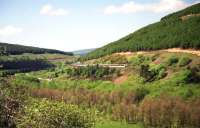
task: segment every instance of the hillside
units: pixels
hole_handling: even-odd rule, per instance
[[[75,67],[61,63],[51,70],[45,70],[34,72],[16,74],[12,79],[12,83],[16,85],[25,85],[31,89],[30,96],[36,99],[48,99],[51,101],[58,101],[58,103],[63,103],[77,105],[84,108],[95,110],[101,113],[99,116],[94,128],[164,128],[176,126],[178,128],[197,128],[200,126],[199,117],[200,109],[199,110],[200,101],[200,57],[189,53],[173,53],[161,50],[157,51],[145,52],[138,52],[139,54],[126,55],[114,54],[95,59],[88,65],[84,67]],[[124,68],[109,68],[100,66],[101,63],[125,63],[128,65]],[[48,110],[51,116],[55,109],[49,109],[43,108],[48,105],[43,104],[40,109]],[[61,112],[52,118],[61,118]],[[35,105],[30,110],[35,110],[39,106]],[[38,110],[35,115],[39,118],[37,113],[42,111]],[[44,120],[46,116],[39,116]]]
[[[199,37],[200,29],[200,15],[199,17],[200,9],[200,3],[197,4],[192,6],[185,9],[172,14],[166,16],[162,18],[159,22],[152,24],[149,25],[137,31],[130,34],[125,37],[93,51],[82,58],[85,59],[92,59],[100,57],[106,55],[118,52],[131,51],[135,51],[146,50],[146,51],[162,49],[173,48],[187,48],[200,49],[200,35]]]
[[[26,46],[15,44],[1,43],[0,41],[0,52],[3,52],[5,54],[9,54],[14,55],[26,53],[40,54],[47,53],[55,53],[68,55],[72,55],[74,54],[70,52],[66,52],[52,49],[39,48],[37,47]]]

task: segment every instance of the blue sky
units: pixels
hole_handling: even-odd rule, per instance
[[[161,17],[172,12],[179,10],[198,2],[200,0],[103,0],[35,0],[0,0],[0,42],[4,42],[27,45],[48,48],[50,48],[68,51],[83,49],[100,47],[118,39],[148,24],[159,21]]]

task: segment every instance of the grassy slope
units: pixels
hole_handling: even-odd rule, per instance
[[[190,98],[200,98],[200,88],[199,83],[185,83],[184,78],[183,70],[188,66],[193,66],[200,65],[200,57],[186,53],[182,54],[178,53],[156,52],[150,52],[148,53],[144,53],[143,56],[148,57],[157,56],[153,62],[147,61],[144,63],[151,64],[154,62],[164,63],[169,57],[175,56],[179,59],[184,56],[184,57],[188,57],[193,60],[191,63],[183,67],[179,67],[177,63],[167,67],[168,71],[173,71],[166,77],[162,79],[147,83],[144,83],[141,78],[133,68],[137,68],[137,65],[132,66],[136,61],[137,55],[134,55],[129,58],[128,62],[130,66],[129,74],[129,78],[125,82],[120,85],[116,85],[109,81],[105,81],[97,80],[99,81],[81,80],[75,80],[71,79],[71,80],[67,78],[65,72],[64,74],[60,73],[58,77],[52,78],[55,80],[50,81],[46,80],[42,80],[39,82],[36,80],[30,78],[47,78],[57,71],[62,69],[58,68],[54,71],[44,71],[34,72],[26,74],[19,74],[15,76],[15,79],[13,79],[13,83],[31,86],[38,89],[42,88],[46,88],[63,90],[68,90],[78,88],[86,88],[90,90],[103,91],[109,92],[118,90],[129,91],[135,91],[139,88],[144,88],[150,92],[145,96],[150,97],[157,97],[163,94],[168,94],[172,96],[180,96],[187,99]],[[128,124],[123,122],[117,121],[111,121],[108,119],[101,122],[97,122],[96,128],[110,128],[114,127],[115,128],[143,128],[143,124]],[[102,60],[100,59],[95,61]]]
[[[200,4],[197,4],[183,10],[167,16],[163,17],[161,21],[147,26],[117,41],[113,42],[86,55],[83,59],[91,59],[96,58],[113,53],[117,52],[126,51],[132,51],[149,50],[153,50],[170,48],[175,47],[190,48],[194,48],[199,49],[200,47],[200,35],[199,37],[200,29],[200,17],[192,17],[187,20],[183,21],[179,17],[184,16],[192,13],[196,14],[200,13]]]
[[[23,74],[17,75],[16,80],[15,82],[19,84],[20,83],[24,84],[24,83],[37,87],[57,89],[64,89],[62,90],[77,88],[86,88],[92,90],[105,91],[122,90],[126,91],[135,90],[142,87],[146,88],[150,92],[147,96],[154,97],[158,96],[163,93],[167,93],[171,95],[174,95],[183,97],[187,97],[188,90],[192,90],[193,92],[193,97],[200,97],[200,93],[199,92],[200,90],[199,83],[185,83],[184,78],[185,80],[185,71],[189,65],[190,66],[192,67],[195,66],[200,65],[200,57],[194,55],[183,53],[185,54],[161,52],[163,53],[151,52],[153,53],[145,53],[143,56],[147,57],[151,57],[155,55],[160,54],[154,62],[149,61],[145,62],[146,63],[152,65],[153,67],[156,65],[152,64],[156,62],[156,61],[160,61],[160,65],[162,65],[171,57],[176,56],[180,61],[181,57],[187,57],[193,60],[192,61],[192,62],[188,65],[181,67],[178,66],[178,62],[175,64],[171,66],[167,66],[167,70],[168,74],[165,78],[151,82],[144,83],[142,77],[139,76],[138,72],[136,72],[134,68],[137,68],[137,64],[136,66],[132,66],[132,64],[136,62],[137,55],[133,55],[132,57],[129,57],[129,63],[130,67],[129,71],[129,75],[128,79],[119,85],[116,85],[110,81],[97,80],[95,81],[86,80],[82,79],[83,80],[76,80],[66,78],[67,74],[63,73],[59,74],[59,77],[53,79],[53,81],[41,81],[40,83],[36,83],[32,82],[32,83],[24,78],[28,76]],[[47,78],[51,76],[60,70],[59,68],[54,71],[44,71],[28,73],[30,77],[41,78]],[[64,71],[65,73],[65,69],[61,69]]]

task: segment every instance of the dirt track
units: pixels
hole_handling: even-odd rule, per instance
[[[121,84],[128,79],[128,74],[125,74],[119,77],[114,79],[113,78],[113,83],[116,84]]]
[[[187,49],[173,48],[172,49],[160,50],[163,51],[171,52],[184,53],[188,53],[193,54],[199,56],[200,56],[200,50]]]
[[[171,49],[157,50],[158,51],[172,52],[179,53],[187,53],[195,55],[200,56],[200,50],[188,49],[175,48],[171,48]],[[133,56],[131,55],[137,54],[137,55],[146,53],[151,52],[155,52],[153,51],[140,51],[136,52],[126,52],[114,53],[120,55],[124,55],[128,57],[129,56]]]

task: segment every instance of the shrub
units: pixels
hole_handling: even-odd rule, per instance
[[[65,70],[67,71],[67,75],[71,77],[86,78],[92,78],[99,79],[104,77],[108,77],[118,73],[117,70],[117,69],[105,67],[102,67],[98,65],[96,65],[94,66],[81,67]]]
[[[145,64],[150,61],[151,61],[151,58],[143,56],[144,55],[137,55],[139,56],[135,56],[131,58],[131,61],[132,65],[137,66],[138,65]]]
[[[165,65],[161,64],[157,65],[159,64],[155,65],[151,65],[150,69],[151,73],[152,71],[154,75],[155,73],[155,79],[160,79],[164,78],[167,74],[166,72],[166,68]]]
[[[127,56],[114,54],[112,55],[106,56],[101,58],[99,61],[100,62],[96,61],[99,63],[105,63],[110,64],[108,63],[115,64],[124,64],[128,63],[128,61],[126,57]]]
[[[143,87],[139,88],[137,88],[135,94],[135,101],[138,102],[142,101],[145,97],[148,93],[149,95],[149,91]]]
[[[91,112],[87,110],[83,110],[73,105],[68,105],[62,102],[57,102],[49,101],[44,99],[44,100],[39,101],[35,100],[28,106],[27,107],[25,111],[25,115],[20,119],[18,123],[18,127],[27,128],[27,127],[42,128],[91,128],[93,127],[95,122],[95,118]]]
[[[196,66],[188,69],[192,72],[191,73],[189,77],[189,79],[190,77],[189,82],[200,83],[200,65],[198,65]]]
[[[175,56],[170,56],[167,60],[166,62],[167,66],[171,66],[175,64],[179,61],[177,57]]]
[[[171,80],[178,85],[184,83],[189,83],[191,80],[191,71],[187,69],[183,69],[185,70],[182,70],[174,74],[172,79]]]
[[[193,90],[189,88],[185,93],[184,95],[184,99],[185,97],[186,99],[192,97],[194,94]]]
[[[182,67],[188,65],[192,60],[190,58],[186,57],[182,57],[179,61],[178,63],[179,67]]]
[[[149,70],[149,65],[141,65],[140,68],[140,76],[142,76],[145,80],[145,82],[150,82],[154,80],[155,74]]]
[[[7,80],[1,79],[0,79],[0,128],[16,128],[16,119],[14,119],[18,116],[16,115],[20,115],[26,100],[28,96],[29,89],[23,86],[18,86],[10,85],[10,84]]]
[[[166,74],[166,69],[162,68],[159,72],[157,77],[158,79],[162,79],[162,78],[166,77],[167,73]]]
[[[141,65],[140,68],[140,75],[141,77],[142,75],[143,79],[144,77],[146,82],[150,82],[156,80],[161,79],[165,77],[167,75],[165,66],[160,64],[161,65],[150,65],[152,66],[146,65]]]
[[[114,120],[119,120],[123,121],[124,120],[129,123],[133,123],[137,122],[137,106],[134,104],[127,104],[123,102],[119,104],[118,104],[113,107],[112,112],[113,113],[112,116]]]

